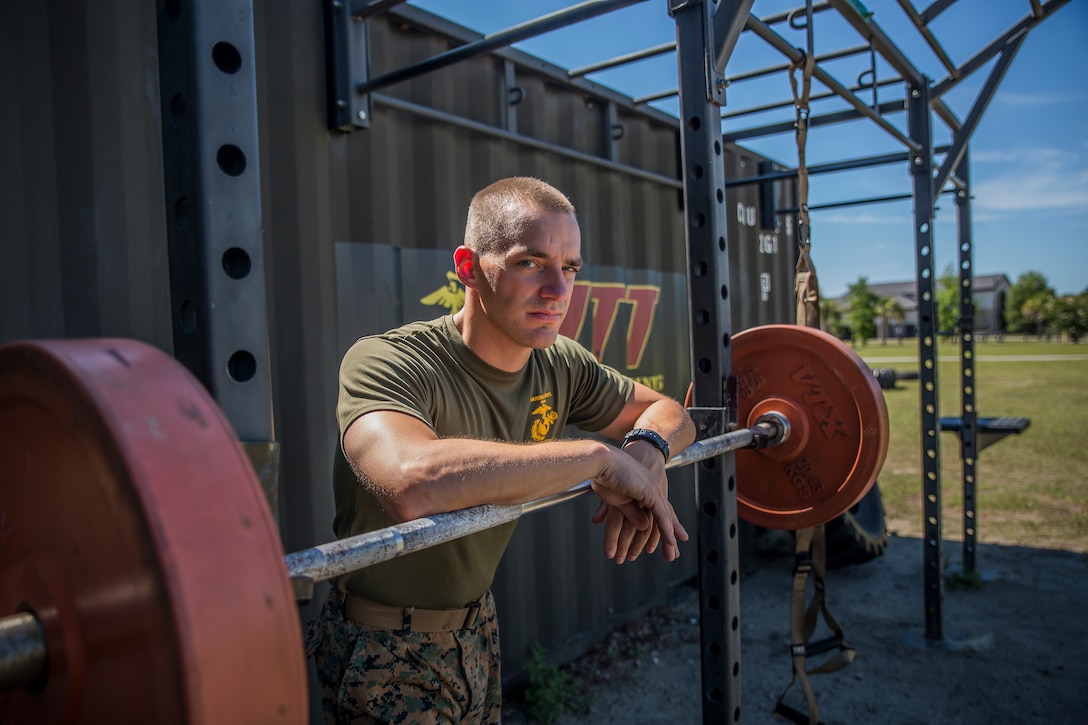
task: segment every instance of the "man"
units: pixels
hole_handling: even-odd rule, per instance
[[[361,339],[344,355],[338,409],[342,449],[335,476],[335,534],[342,538],[420,517],[486,503],[513,504],[538,499],[589,479],[602,502],[592,520],[605,523],[605,555],[619,564],[661,547],[666,560],[673,561],[687,536],[667,498],[665,461],[692,443],[695,429],[682,406],[600,363],[578,343],[558,335],[581,264],[580,233],[573,206],[561,192],[536,179],[517,177],[498,181],[477,193],[470,205],[464,243],[454,253],[455,274],[466,290],[464,307],[455,314]],[[309,650],[315,654],[327,722],[498,723],[501,704],[498,629],[489,585],[514,528],[513,522],[340,577],[312,632]],[[625,443],[622,449],[595,440],[559,438],[568,423]]]

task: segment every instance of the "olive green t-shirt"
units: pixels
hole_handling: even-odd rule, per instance
[[[486,364],[467,347],[450,315],[432,321],[412,323],[384,334],[364,337],[351,347],[341,363],[337,414],[342,442],[334,469],[335,535],[343,538],[395,524],[351,470],[342,452],[343,433],[361,415],[378,410],[402,412],[422,420],[440,436],[530,442],[558,439],[567,424],[592,432],[604,428],[618,416],[633,388],[631,379],[598,362],[592,354],[573,340],[560,336],[550,348],[534,350],[524,369],[510,374]],[[336,582],[339,588],[388,605],[440,609],[461,607],[486,592],[516,524],[510,523],[344,575]]]

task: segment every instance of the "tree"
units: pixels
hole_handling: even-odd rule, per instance
[[[835,300],[821,296],[819,301],[820,311],[821,326],[823,330],[837,337],[842,338],[844,334],[843,313],[842,309]]]
[[[959,305],[960,301],[959,288],[959,277],[953,265],[949,263],[939,278],[936,294],[938,333],[943,335],[950,336],[958,332],[959,322]]]
[[[1048,323],[1047,331],[1059,336],[1064,336],[1073,342],[1077,342],[1088,334],[1088,287],[1078,295],[1072,295],[1056,296],[1050,299],[1046,311],[1046,316]]]
[[[1047,329],[1055,295],[1041,292],[1026,300],[1020,308],[1022,317],[1031,327],[1031,332],[1038,336],[1042,335],[1043,331]]]
[[[1041,294],[1054,296],[1054,290],[1050,287],[1046,278],[1040,273],[1036,271],[1026,271],[1018,276],[1010,288],[1005,307],[1005,317],[1007,331],[1013,333],[1037,333],[1034,321],[1026,318],[1024,314],[1024,306],[1027,301]]]
[[[877,300],[875,307],[875,311],[881,322],[880,336],[882,345],[886,345],[887,334],[890,327],[890,323],[894,321],[901,322],[905,320],[905,313],[903,308],[899,301],[893,298],[883,297]]]
[[[877,296],[873,291],[869,289],[866,277],[859,277],[857,281],[848,287],[848,293],[849,305],[847,315],[847,322],[851,331],[851,337],[855,344],[859,341],[864,346],[869,338],[873,337],[877,331],[875,323]]]

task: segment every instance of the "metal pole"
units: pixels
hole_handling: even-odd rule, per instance
[[[806,11],[806,7],[802,6],[796,8],[763,17],[762,20],[766,25],[772,25],[779,24],[783,22],[789,22],[794,29],[799,29],[795,22],[797,15]],[[826,11],[832,9],[829,2],[824,2],[813,5],[811,11],[813,14]]]
[[[1042,6],[1038,14],[1029,14],[984,48],[959,66],[955,74],[950,75],[933,85],[931,96],[935,98],[939,98],[984,65],[996,54],[1003,51],[1008,43],[1012,40],[1028,31],[1051,14],[1069,2],[1069,0],[1050,0]]]
[[[809,175],[835,172],[895,163],[909,162],[911,157],[908,153],[900,152],[877,156],[845,160],[806,167]],[[755,176],[738,178],[726,181],[726,188],[764,182],[791,178],[797,175],[796,168],[783,171],[765,173]],[[939,146],[934,148],[934,153],[940,154],[947,150],[948,146]]]
[[[853,0],[828,0],[847,23],[851,24],[858,33],[872,44],[884,59],[911,85],[916,86],[928,81],[909,59],[890,39],[876,22],[872,20],[872,13],[862,13],[862,8]]]
[[[579,151],[486,124],[383,94],[374,94],[372,97],[375,104],[451,126],[462,128],[477,133],[548,152],[560,156],[677,189],[682,188],[682,183],[679,179],[662,175],[633,166],[616,162],[609,159]]]
[[[669,10],[676,21],[680,93],[681,167],[684,184],[684,224],[686,229],[694,417],[701,435],[714,435],[735,424],[735,380],[732,375],[729,259],[726,225],[723,144],[720,114],[724,100],[725,80],[714,68],[715,55],[713,3],[702,0],[669,0]],[[695,469],[698,532],[702,705],[703,723],[740,722],[741,708],[739,553],[735,457],[728,455],[701,462]]]
[[[733,142],[747,138],[758,137],[795,131],[795,121],[787,121],[755,128],[742,129],[725,134],[724,141]],[[862,117],[856,110],[850,109],[817,116],[810,116],[808,122],[809,128],[856,120]],[[884,101],[875,110],[882,115],[887,115],[905,110],[906,102],[902,100]],[[919,149],[911,149],[917,153]]]
[[[941,600],[943,592],[943,572],[941,520],[941,499],[937,345],[938,322],[935,289],[935,267],[933,250],[934,186],[931,137],[930,88],[927,80],[924,84],[908,87],[908,127],[913,141],[921,150],[912,157],[910,170],[913,182],[918,309],[921,441],[922,445],[923,496],[925,635],[927,639],[942,640]]]
[[[568,72],[569,78],[579,78],[591,73],[613,68],[628,64],[660,55],[673,53],[676,49],[676,43],[673,41],[652,47],[570,70]]]
[[[252,0],[195,0],[185,3],[158,2],[158,41],[164,183],[173,324],[173,353],[213,394],[258,470],[273,513],[277,514],[279,445],[275,439],[265,279],[254,30]]]
[[[857,113],[872,120],[875,124],[913,151],[919,150],[914,141],[906,136],[877,112],[866,105],[838,81],[817,65],[813,72],[814,77],[852,106]],[[799,62],[803,57],[803,53],[777,34],[754,16],[748,16],[748,27],[769,44],[792,61]]]
[[[728,76],[727,80],[731,84],[742,81],[755,79],[786,71],[790,68],[791,63],[783,63],[740,73],[733,76]],[[816,57],[817,62],[844,58],[870,52],[871,48],[869,45],[860,45],[829,52]]]
[[[901,163],[909,160],[909,155],[905,151],[873,157],[847,160],[807,167],[809,175],[815,174],[835,172],[895,163]],[[792,178],[798,174],[796,168],[783,171],[766,173],[755,176],[732,179],[725,183],[726,187],[744,186],[750,184]]]
[[[871,197],[837,202],[831,202],[815,205],[809,205],[809,210],[827,209],[854,206],[875,203],[880,203],[913,199],[913,194],[898,194],[875,197]],[[787,214],[796,213],[800,210],[797,206],[790,208],[782,208],[776,209],[776,214]],[[942,193],[953,193],[950,189]],[[900,379],[903,379],[901,374]]]
[[[790,99],[748,107],[722,114],[722,119],[738,117],[780,108],[791,107],[795,104],[791,97]],[[860,83],[847,89],[852,92],[860,91],[870,88],[882,87],[902,83],[904,79],[897,77],[891,77],[871,83]],[[824,92],[815,94],[810,94],[809,101],[822,100],[838,96],[835,92]],[[874,103],[873,108],[880,108],[879,104]]]
[[[360,83],[355,88],[356,93],[362,95],[424,74],[541,34],[580,22],[614,10],[641,2],[646,0],[588,0],[579,4],[483,37],[478,40],[436,55],[422,61]]]
[[[407,0],[351,0],[349,6],[349,13],[352,18],[358,20],[363,20],[405,2]]]
[[[971,203],[968,155],[966,147],[956,167],[956,175],[964,181],[966,187],[957,192],[956,203],[959,249],[959,327],[961,362],[961,426],[960,430],[963,485],[964,530],[962,571],[969,576],[977,571],[976,553],[977,549],[977,426],[975,358],[974,349],[973,249],[972,238]]]
[[[899,0],[899,3],[904,12],[911,20],[932,50],[944,66],[954,77],[957,73],[955,65],[949,57],[934,35],[929,29],[919,13],[915,9],[912,3],[908,0]]]
[[[995,94],[1008,69],[1024,41],[1026,33],[1010,41],[993,67],[991,72],[971,107],[965,120],[956,131],[951,148],[944,162],[937,172],[934,188],[939,191],[951,174],[954,168],[967,168],[958,166],[961,158],[966,152],[967,145],[985,111]]]

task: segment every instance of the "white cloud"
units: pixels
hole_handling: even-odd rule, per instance
[[[1006,171],[1002,174],[982,179],[973,185],[973,193],[976,206],[981,209],[1008,211],[1019,210],[1070,208],[1082,209],[1088,208],[1088,169],[1074,169],[1059,161],[1049,161]]]
[[[1088,208],[1088,166],[1081,148],[1088,145],[1083,143],[1072,148],[1030,147],[988,149],[972,153],[971,160],[977,163],[973,177],[974,208],[996,213],[1025,210],[1070,208],[1080,210]]]

